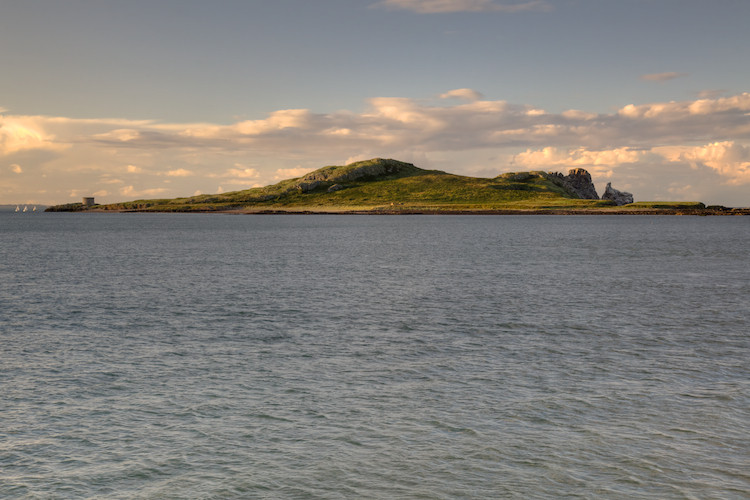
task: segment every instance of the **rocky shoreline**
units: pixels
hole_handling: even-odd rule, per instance
[[[722,208],[686,209],[547,209],[507,210],[489,209],[485,210],[469,209],[464,210],[442,209],[409,209],[395,210],[391,208],[378,208],[370,210],[347,210],[279,209],[270,209],[250,210],[244,209],[215,211],[211,212],[193,212],[197,213],[217,213],[247,215],[627,215],[662,215],[685,216],[745,216],[750,215],[750,208]],[[148,212],[146,211],[130,210],[126,212]]]
[[[47,209],[48,212],[103,213],[187,213],[249,215],[575,215],[579,216],[616,215],[630,216],[635,215],[707,216],[750,216],[750,208],[735,208],[719,206],[711,206],[703,208],[622,208],[618,207],[590,209],[564,209],[560,208],[538,209],[460,209],[438,208],[378,207],[370,209],[341,209],[341,210],[311,207],[269,208],[250,208],[242,207],[221,209],[191,210],[160,210],[152,208],[140,208],[122,209],[101,208],[95,207],[80,210],[60,209]]]

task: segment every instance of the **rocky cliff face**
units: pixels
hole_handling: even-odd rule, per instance
[[[622,192],[616,189],[612,188],[611,183],[607,183],[606,189],[602,197],[603,200],[611,200],[615,202],[619,206],[627,204],[633,203],[634,199],[632,194],[627,192]]]
[[[579,168],[570,169],[568,175],[564,175],[557,173],[550,172],[546,176],[569,191],[577,195],[582,199],[589,199],[598,200],[599,198],[590,175],[585,169]]]
[[[563,181],[566,187],[579,195],[583,199],[599,199],[598,195],[589,173],[585,169],[579,168],[570,169],[568,175],[563,178]]]

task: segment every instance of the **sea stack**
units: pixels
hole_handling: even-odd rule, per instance
[[[628,192],[622,192],[616,189],[612,188],[611,183],[608,183],[602,196],[602,200],[610,200],[615,202],[619,206],[633,203],[634,199],[632,194]]]

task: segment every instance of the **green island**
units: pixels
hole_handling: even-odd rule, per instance
[[[583,169],[572,169],[568,175],[540,171],[505,173],[493,178],[481,178],[457,175],[435,170],[425,170],[398,160],[377,158],[341,166],[327,166],[297,178],[285,180],[269,186],[224,193],[169,199],[138,200],[111,204],[75,203],[49,207],[45,211],[89,212],[215,212],[257,214],[280,213],[379,214],[661,214],[688,215],[750,215],[750,209],[707,206],[699,202],[632,202],[632,195],[614,190],[609,184],[601,200],[597,194],[588,172]]]

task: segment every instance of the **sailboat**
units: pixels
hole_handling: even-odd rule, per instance
[[[35,205],[32,210],[32,212],[36,212],[37,211],[37,207]]]
[[[24,210],[23,208],[22,212],[27,212],[28,208],[27,206],[24,206]]]
[[[19,212],[20,210],[19,206],[17,205],[15,209],[15,212]]]

